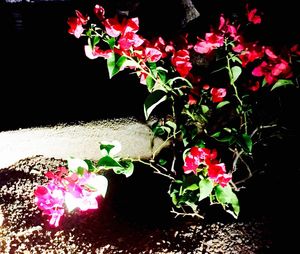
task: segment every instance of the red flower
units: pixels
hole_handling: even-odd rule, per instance
[[[188,51],[184,49],[173,53],[173,55],[171,59],[171,62],[172,64],[179,73],[181,77],[186,77],[189,73],[192,68],[192,63],[188,61],[190,61],[189,51]]]
[[[69,33],[74,35],[76,38],[80,38],[80,37],[84,30],[83,25],[86,25],[90,17],[82,15],[77,9],[76,12],[76,16],[78,17],[70,17],[67,22],[70,27],[68,31]]]
[[[216,34],[214,33],[206,33],[205,38],[205,40],[198,38],[199,42],[194,46],[194,50],[198,53],[203,54],[207,54],[211,52],[213,50],[219,47],[223,46],[224,42],[224,37]]]
[[[112,55],[113,51],[111,49],[107,50],[102,50],[97,46],[96,45],[93,49],[88,45],[84,46],[85,54],[89,59],[95,59],[99,57],[101,57],[107,59]]]
[[[213,164],[209,164],[208,171],[208,175],[212,180],[216,180],[217,179],[219,175],[224,175],[222,174],[226,173],[225,164],[223,163],[218,163],[220,164],[211,163]]]
[[[105,9],[101,6],[97,4],[96,4],[94,8],[94,13],[97,17],[99,20],[104,20],[105,18]]]
[[[105,19],[102,23],[104,26],[107,34],[111,36],[112,37],[118,37],[120,35],[123,28],[121,24],[119,22],[117,17],[115,17],[113,18]]]
[[[211,91],[210,92],[212,96],[212,101],[216,103],[216,102],[220,102],[224,100],[223,99],[226,95],[226,89],[224,88],[211,88]]]
[[[247,17],[249,22],[253,23],[254,24],[260,24],[261,22],[261,17],[258,15],[256,15],[257,11],[256,7],[254,10],[253,8],[250,12],[248,9]]]
[[[215,182],[219,184],[223,187],[225,187],[228,183],[229,182],[231,181],[232,177],[232,175],[230,174],[221,174],[223,175],[219,175],[215,181]]]
[[[205,160],[212,155],[214,158],[214,154],[211,154],[210,150],[206,148],[200,148],[195,146],[191,148],[189,154],[186,156],[184,166],[183,164],[184,173],[188,174],[192,172],[195,174],[197,174],[197,170],[201,163],[205,164]]]

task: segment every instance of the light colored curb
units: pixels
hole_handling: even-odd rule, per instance
[[[123,147],[119,155],[123,157],[128,156],[136,158],[147,158],[151,157],[153,151],[162,145],[162,140],[157,138],[153,139],[153,133],[147,125],[132,118],[123,118],[121,119],[105,120],[73,125],[61,125],[46,127],[32,128],[0,132],[0,169],[7,167],[24,158],[40,155],[57,158],[66,159],[71,156],[83,159],[99,159],[99,145],[101,141],[109,141],[118,140]],[[154,142],[152,148],[152,140]]]

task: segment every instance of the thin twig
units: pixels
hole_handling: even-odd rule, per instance
[[[185,217],[186,216],[196,217],[201,219],[205,219],[204,218],[203,216],[199,214],[194,212],[195,213],[180,212],[175,211],[172,207],[171,213],[174,213],[175,214],[175,218],[179,216]]]

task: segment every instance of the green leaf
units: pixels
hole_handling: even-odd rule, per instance
[[[201,107],[203,114],[205,114],[209,111],[209,107],[206,105],[201,105]]]
[[[120,174],[124,174],[126,177],[130,177],[133,174],[134,170],[134,163],[133,165],[132,161],[128,160],[122,160],[124,161],[120,161],[120,165],[121,164],[123,168],[121,169],[117,169],[122,173]],[[114,171],[116,170],[114,169],[113,169]]]
[[[107,152],[107,154],[109,154],[111,150],[112,149],[116,146],[115,145],[109,144],[102,144],[101,142],[100,146],[100,150],[106,150]]]
[[[111,38],[105,39],[103,40],[109,45],[110,49],[114,49],[115,44],[115,40],[116,41],[114,37],[109,37]]]
[[[240,210],[239,201],[235,193],[232,193],[231,203],[233,210],[234,214],[233,215],[236,219],[239,214]],[[235,215],[237,216],[234,216]]]
[[[115,59],[117,59],[115,54],[113,52],[110,57],[107,60],[107,66],[109,74],[109,78],[111,78],[118,73],[123,65],[124,64],[126,64],[126,56],[123,55],[118,58],[118,60]]]
[[[221,133],[220,131],[218,132],[217,132],[211,135],[211,137],[216,138],[220,137]]]
[[[176,189],[171,192],[173,193],[170,193],[170,198],[171,196],[172,202],[175,206],[176,205],[178,204],[177,193],[178,195],[178,189],[177,191]]]
[[[85,170],[86,169],[82,167],[78,167],[77,170],[77,172],[76,173],[81,176],[83,176]]]
[[[95,36],[94,38],[93,36],[93,47],[92,48],[100,42],[100,37],[99,36]]]
[[[148,62],[148,65],[154,77],[158,76],[157,75],[157,68],[156,70],[157,67],[156,62]]]
[[[163,166],[167,164],[167,160],[163,159],[159,159],[159,163],[162,167]]]
[[[159,70],[157,67],[157,72],[159,77],[163,83],[166,83],[167,79],[166,74],[166,72],[162,70]]]
[[[100,167],[111,168],[118,167],[122,167],[122,165],[118,162],[109,156],[108,155],[103,157],[97,162],[97,166]]]
[[[200,191],[199,201],[203,200],[204,199],[210,195],[213,189],[213,181],[207,178],[207,179],[204,178],[200,181],[199,185]]]
[[[166,124],[167,125],[173,129],[175,132],[177,128],[176,123],[175,123],[172,121],[167,121]]]
[[[88,166],[88,171],[91,172],[95,171],[97,169],[94,164],[91,160],[86,160],[88,159],[84,160]]]
[[[218,185],[215,187],[215,191],[216,197],[219,203],[223,205],[223,207],[226,207],[228,204],[232,206],[233,212],[231,210],[227,209],[225,210],[236,218],[238,217],[240,210],[239,202],[237,197],[235,193],[234,193],[229,185],[222,187],[219,185]]]
[[[215,187],[215,191],[216,197],[219,203],[221,203],[223,205],[230,203],[231,203],[232,196],[234,193],[232,191],[231,187],[228,185],[224,187],[218,185]]]
[[[195,212],[197,212],[197,205],[195,203],[188,201],[186,201],[185,204],[189,206],[190,208],[191,206],[191,209]]]
[[[153,111],[155,107],[167,99],[167,97],[166,93],[162,90],[155,90],[155,91],[150,94],[149,94],[144,103],[144,113],[146,120],[148,119],[152,111]]]
[[[149,74],[146,78],[146,84],[149,92],[151,92],[155,84],[154,80],[153,79]]]
[[[218,103],[216,107],[218,109],[219,109],[226,105],[230,103],[229,101],[222,101]]]
[[[115,55],[113,52],[107,60],[107,66],[110,80],[114,75],[115,61]]]
[[[193,191],[199,189],[199,188],[198,184],[194,183],[184,188],[183,193],[183,194],[187,192],[185,191]]]
[[[251,153],[252,149],[253,143],[250,136],[249,135],[245,133],[246,134],[242,134],[242,137],[245,145],[244,145],[246,149],[245,150],[249,153]]]
[[[233,77],[232,78],[233,80],[231,81],[235,82],[241,74],[242,72],[242,71],[241,67],[237,66],[233,66],[231,69]]]
[[[292,80],[284,79],[281,79],[277,80],[277,82],[272,86],[271,91],[273,91],[273,90],[283,86],[291,85],[295,85],[293,81]]]

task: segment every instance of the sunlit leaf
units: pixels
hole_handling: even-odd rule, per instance
[[[242,71],[241,67],[237,66],[233,66],[231,69],[233,77],[232,76],[233,80],[231,81],[235,82],[241,74],[242,72]]]
[[[203,114],[205,114],[209,111],[209,107],[206,105],[201,105],[201,107]]]
[[[204,178],[200,181],[199,185],[200,191],[199,201],[203,200],[204,199],[210,195],[213,189],[213,181],[207,178],[207,179]]]
[[[167,99],[167,96],[165,92],[161,90],[155,90],[155,91],[150,94],[149,94],[144,103],[144,113],[146,120],[148,119],[151,113],[156,107],[158,105],[163,102]]]
[[[273,90],[283,86],[291,85],[295,85],[293,81],[292,80],[284,79],[281,79],[277,80],[277,82],[272,86],[271,91],[273,91]]]
[[[105,156],[103,157],[97,162],[97,166],[100,167],[110,168],[117,167],[122,167],[122,165],[115,160],[109,156]]]
[[[171,121],[167,121],[166,124],[167,125],[169,126],[175,131],[177,127],[175,122]]]
[[[226,105],[230,103],[229,101],[222,101],[218,103],[216,107],[218,109],[219,109]]]
[[[85,161],[88,166],[88,171],[90,172],[94,172],[96,169],[97,171],[97,169],[92,161],[90,160],[85,159],[84,161]]]
[[[107,60],[107,66],[109,74],[109,78],[111,78],[118,73],[123,66],[123,64],[126,64],[126,56],[123,55],[118,58],[116,56],[113,52],[110,57]]]
[[[149,74],[146,78],[146,84],[149,92],[151,92],[155,84],[155,82],[151,76]]]
[[[199,189],[199,188],[198,184],[194,183],[184,188],[183,193],[185,193],[187,191],[193,191]]]
[[[122,166],[122,168],[113,169],[114,171],[117,170],[120,174],[124,174],[126,177],[130,177],[133,174],[134,170],[134,163],[133,165],[132,161],[128,160],[122,160],[124,161],[120,161],[120,163]]]

